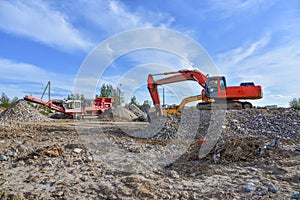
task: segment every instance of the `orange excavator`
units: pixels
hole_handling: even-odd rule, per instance
[[[226,80],[224,76],[215,76],[209,77],[209,75],[205,75],[197,70],[180,70],[173,72],[168,72],[157,74],[148,74],[148,89],[150,93],[153,103],[158,111],[165,114],[180,114],[181,110],[185,104],[194,101],[201,100],[203,101],[197,104],[197,109],[201,109],[224,108],[224,104],[227,109],[233,109],[252,108],[252,104],[249,102],[241,102],[240,99],[258,99],[262,98],[262,90],[261,86],[256,86],[253,82],[241,83],[240,86],[226,86]],[[200,95],[185,98],[179,105],[174,105],[173,107],[162,110],[157,86],[177,82],[186,81],[188,80],[195,81],[203,88]],[[153,76],[157,75],[169,75],[168,77],[158,80],[154,80]]]

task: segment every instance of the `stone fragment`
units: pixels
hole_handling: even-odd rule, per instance
[[[248,182],[247,184],[246,182],[245,191],[247,192],[251,192],[255,190],[256,189],[256,185],[254,183],[250,182]]]

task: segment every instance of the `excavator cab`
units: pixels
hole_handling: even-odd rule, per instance
[[[217,76],[213,77],[209,77],[206,82],[205,88],[204,88],[206,96],[206,97],[214,99],[219,98],[226,97],[226,80],[224,76]]]

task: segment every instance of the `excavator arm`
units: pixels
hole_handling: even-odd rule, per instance
[[[150,93],[154,105],[156,106],[160,105],[160,102],[158,90],[157,86],[172,83],[190,80],[198,82],[204,89],[208,76],[209,75],[205,75],[200,72],[196,70],[178,70],[180,71],[172,72],[167,72],[159,74],[149,74],[148,77],[148,89]],[[153,76],[157,76],[155,75],[174,75],[158,80],[154,80]]]

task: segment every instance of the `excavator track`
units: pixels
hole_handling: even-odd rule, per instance
[[[202,103],[198,103],[197,105],[197,109],[200,110],[236,110],[252,108],[252,104],[249,102],[230,101],[229,101],[225,101],[227,102],[220,102]]]

